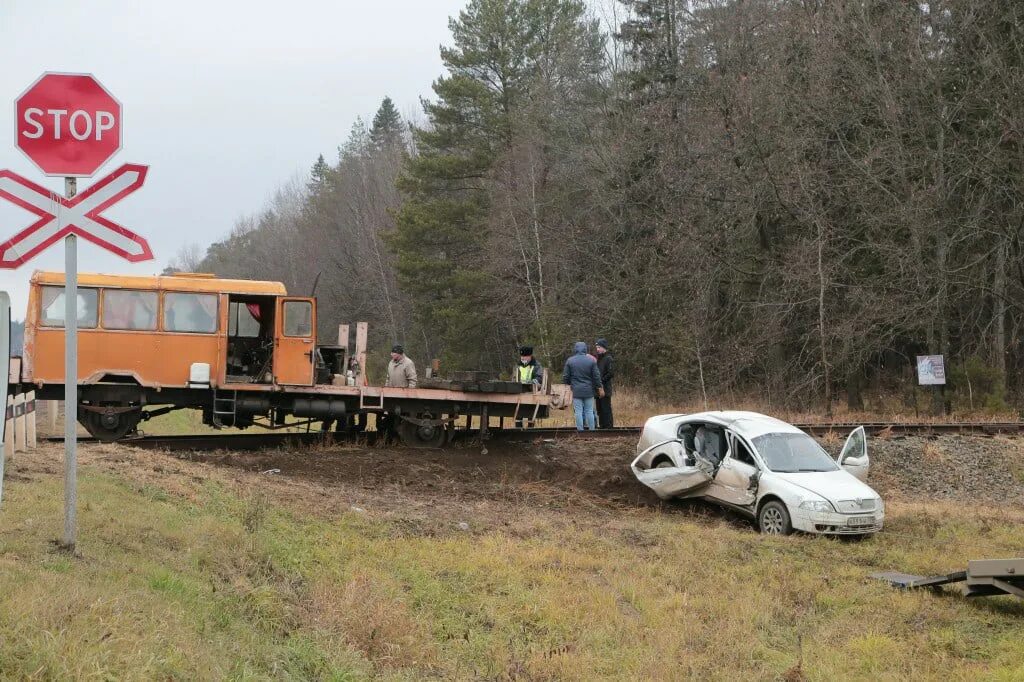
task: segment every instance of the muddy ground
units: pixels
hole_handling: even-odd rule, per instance
[[[543,508],[593,516],[610,515],[638,509],[723,518],[717,508],[698,502],[662,502],[635,480],[627,467],[635,450],[634,438],[595,440],[566,438],[516,443],[490,442],[484,455],[479,444],[457,445],[444,450],[422,450],[385,446],[334,446],[295,450],[189,453],[152,452],[121,445],[89,445],[80,447],[81,464],[121,474],[144,485],[157,484],[187,497],[199,486],[211,480],[225,483],[246,494],[258,489],[315,513],[333,513],[355,509],[448,525],[465,522],[478,526],[500,524],[521,510]],[[874,438],[868,441],[873,462],[869,482],[888,501],[940,501],[1024,508],[1024,438],[970,436]],[[31,455],[20,454],[8,474],[10,482],[61,473],[61,445],[47,445]],[[841,443],[825,441],[826,449],[837,450]]]

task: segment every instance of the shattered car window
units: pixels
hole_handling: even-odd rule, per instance
[[[836,471],[839,467],[825,451],[814,439],[804,433],[768,433],[753,439],[754,444],[769,469],[777,473],[819,472]]]

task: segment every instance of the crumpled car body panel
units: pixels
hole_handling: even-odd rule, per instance
[[[687,462],[685,452],[676,438],[670,438],[661,442],[657,442],[641,451],[631,464],[631,469],[638,480],[651,489],[663,500],[687,494],[707,486],[714,479],[714,468],[711,463],[699,458],[691,462]]]
[[[652,490],[662,499],[670,499],[702,488],[711,482],[712,476],[703,468],[699,466],[668,467],[643,470],[633,466],[633,471],[637,479]]]

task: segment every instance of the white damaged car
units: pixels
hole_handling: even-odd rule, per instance
[[[884,505],[879,495],[865,483],[869,467],[866,438],[863,426],[853,430],[835,461],[812,437],[786,422],[754,412],[718,411],[687,415],[673,414],[652,417],[645,423],[631,468],[638,480],[663,498],[703,498],[752,516],[761,532],[768,534],[788,534],[795,530],[818,534],[865,535],[880,531],[884,521]]]

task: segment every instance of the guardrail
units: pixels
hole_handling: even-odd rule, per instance
[[[7,458],[12,458],[16,452],[24,452],[37,447],[37,431],[36,427],[37,403],[34,390],[29,392],[7,397],[6,424],[4,434],[4,453]]]

